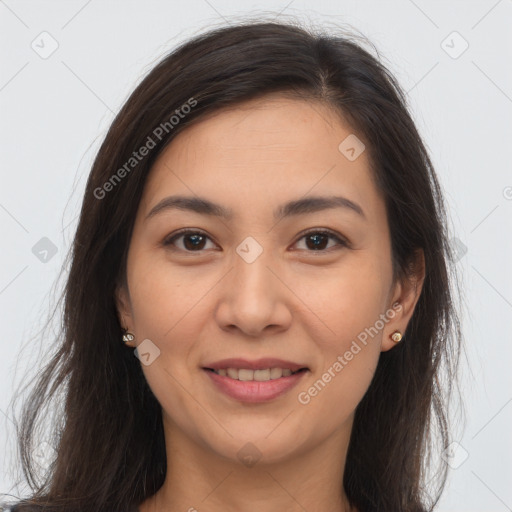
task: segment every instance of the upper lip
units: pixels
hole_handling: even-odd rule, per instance
[[[249,369],[258,370],[272,368],[276,368],[289,369],[294,372],[303,368],[308,369],[306,365],[275,358],[263,358],[251,361],[243,358],[230,358],[217,361],[205,365],[202,367],[215,370],[231,368],[240,369]]]

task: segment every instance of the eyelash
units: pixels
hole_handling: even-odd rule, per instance
[[[179,238],[186,235],[201,235],[211,240],[211,238],[205,233],[200,230],[193,230],[185,227],[184,229],[180,230],[164,240],[162,245],[174,251],[179,251],[187,253],[201,253],[205,250],[192,251],[184,249],[179,249],[172,245]],[[325,229],[313,229],[301,234],[296,243],[309,235],[317,234],[327,236],[338,242],[338,247],[350,247],[349,242],[332,231]],[[332,248],[328,249],[308,250],[306,248],[306,252],[315,253],[322,253],[331,252]]]

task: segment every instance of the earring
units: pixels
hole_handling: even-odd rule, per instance
[[[124,343],[128,345],[130,344],[128,343],[134,340],[134,335],[131,333],[126,330],[128,329],[123,328],[123,334],[122,338]]]
[[[391,339],[396,343],[400,342],[402,338],[402,335],[400,331],[396,330],[390,336]]]

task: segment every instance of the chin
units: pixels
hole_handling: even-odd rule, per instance
[[[300,449],[296,432],[286,431],[278,433],[268,429],[254,428],[237,433],[230,430],[234,438],[230,438],[228,443],[221,446],[216,446],[210,445],[213,451],[226,458],[236,463],[250,468],[257,464],[258,466],[282,463],[295,456]],[[280,423],[275,421],[274,428]]]

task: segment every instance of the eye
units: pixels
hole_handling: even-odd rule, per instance
[[[311,230],[303,235],[298,241],[305,239],[305,244],[307,249],[312,249],[307,252],[319,251],[320,252],[326,252],[326,244],[328,244],[328,240],[331,239],[337,242],[334,246],[343,247],[348,247],[349,245],[347,241],[343,239],[335,233],[328,230]]]
[[[162,245],[173,250],[179,250],[187,252],[202,252],[210,237],[201,231],[188,229],[184,229],[179,231],[163,241]],[[326,252],[326,242],[330,239],[336,242],[333,246],[344,247],[348,247],[349,243],[345,240],[333,232],[323,229],[311,230],[303,235],[296,243],[304,239],[306,244],[306,250],[309,252]],[[176,242],[181,239],[181,246]]]
[[[207,235],[200,231],[187,229],[185,229],[176,233],[163,241],[163,245],[167,247],[169,246],[173,250],[180,250],[188,252],[201,252],[205,248],[206,240],[212,240]],[[176,247],[176,241],[183,238],[181,247]]]

